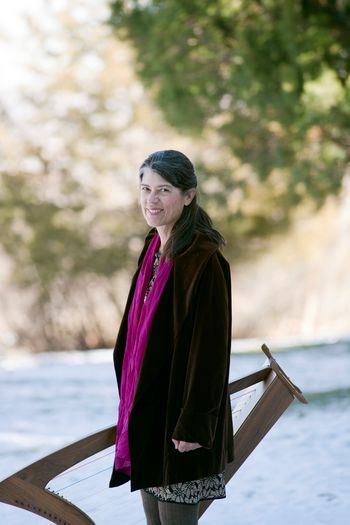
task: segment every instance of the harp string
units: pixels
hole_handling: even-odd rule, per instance
[[[238,394],[236,393],[230,396],[231,400],[232,416],[233,427],[236,431],[242,423],[245,414],[247,409],[251,403],[255,404],[258,396],[258,386],[253,387]]]
[[[251,394],[256,392],[256,388],[252,388],[251,390],[244,392],[240,394],[231,396],[232,401],[239,400],[237,399],[243,398]]]
[[[104,493],[108,490],[110,490],[107,488],[103,488],[103,489],[96,491],[93,492],[80,497],[79,496],[75,499],[75,503],[78,504],[91,498],[92,497],[96,497],[96,496]],[[97,508],[104,506],[107,503],[103,503]]]
[[[112,469],[111,464],[105,467],[106,461],[114,452],[114,444],[111,450],[96,454],[91,458],[89,458],[59,474],[50,480],[48,490],[59,495],[63,494],[70,499],[74,494],[67,489],[74,487],[78,488],[77,486],[81,483],[104,473]],[[77,493],[74,499],[76,502],[95,497],[99,493],[105,492],[108,489],[102,489],[101,491],[89,490],[87,494],[81,494]],[[103,461],[102,465],[104,468],[92,471],[92,467],[96,469],[97,463]],[[59,486],[59,482],[65,481],[63,480],[66,479],[66,484],[63,486]],[[77,475],[83,476],[77,479]],[[68,476],[68,479],[64,478],[62,476]]]
[[[237,396],[233,397],[231,397],[231,401],[233,406],[232,411],[233,415],[236,412],[241,410],[252,398],[257,392],[257,388],[254,388]]]
[[[69,484],[64,487],[57,489],[59,493],[71,487],[89,479],[102,473],[108,470],[112,470],[111,469],[110,465],[109,467],[102,469],[87,476]]]
[[[53,480],[63,476],[65,476],[69,474],[74,471],[85,468],[86,466],[101,460],[102,459],[113,454],[114,453],[113,449],[112,451],[102,454],[97,457],[93,459],[87,460],[78,465],[75,466],[70,468],[54,477]]]

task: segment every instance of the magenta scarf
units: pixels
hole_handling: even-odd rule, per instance
[[[128,438],[128,422],[133,403],[145,350],[154,315],[173,266],[173,262],[161,258],[154,282],[145,302],[144,298],[151,278],[155,254],[160,244],[160,236],[156,234],[150,243],[142,263],[128,317],[128,327],[125,351],[123,361],[116,443],[115,469],[123,472],[131,477],[131,465]]]

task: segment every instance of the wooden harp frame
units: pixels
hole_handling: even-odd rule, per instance
[[[24,468],[0,482],[0,501],[34,513],[58,525],[95,525],[94,521],[76,505],[46,488],[49,481],[63,472],[93,455],[115,444],[116,426],[114,425],[81,439],[56,451]],[[257,371],[234,381],[229,384],[229,395],[237,395],[234,410],[234,438],[235,460],[227,466],[224,474],[227,483],[292,402],[296,399],[303,403],[307,403],[301,391],[287,376],[272,356],[268,347],[264,344],[262,349],[268,359],[268,365]],[[199,517],[203,514],[214,500],[207,500],[200,503]],[[259,384],[259,388],[251,388]]]

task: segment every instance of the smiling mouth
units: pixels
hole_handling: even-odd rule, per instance
[[[146,212],[150,214],[151,215],[157,215],[163,211],[162,209],[154,209],[146,208]]]

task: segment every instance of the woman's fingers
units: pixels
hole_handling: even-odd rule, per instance
[[[183,441],[180,441],[178,448],[179,452],[187,452],[200,448],[200,445],[197,443],[191,443]]]
[[[180,452],[186,452],[194,450],[201,447],[202,446],[198,443],[193,443],[172,439],[173,442],[176,450],[177,450]]]
[[[172,439],[173,442],[176,450],[178,450],[179,445],[180,441],[175,439]]]

